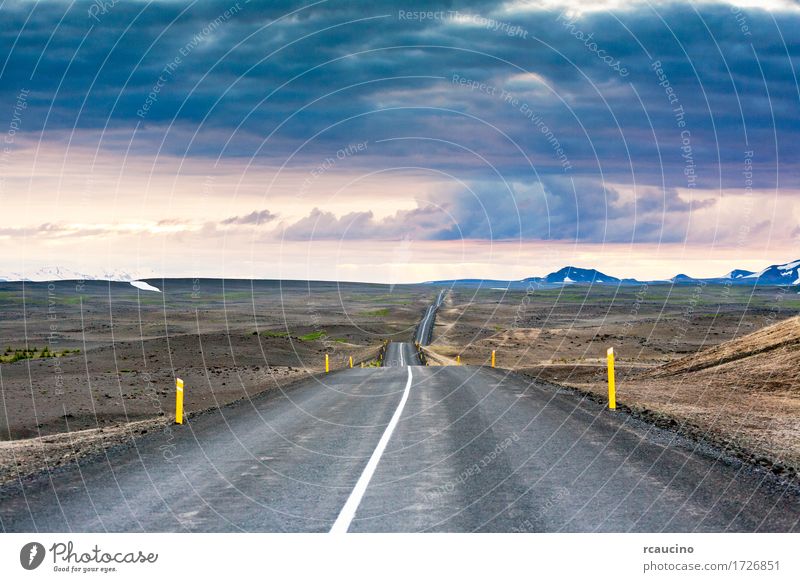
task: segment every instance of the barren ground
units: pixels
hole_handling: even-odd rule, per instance
[[[57,358],[38,358],[0,363],[0,481],[69,462],[77,456],[94,453],[152,430],[169,430],[175,405],[174,381],[177,376],[186,381],[186,413],[192,414],[323,373],[324,353],[330,354],[332,368],[374,360],[383,340],[409,341],[422,313],[438,291],[434,288],[324,283],[293,283],[205,280],[151,281],[165,293],[143,292],[123,283],[0,283],[1,350],[48,346],[52,351],[79,350]],[[437,318],[429,360],[431,364],[454,364],[457,355],[464,364],[488,365],[492,349],[497,350],[497,366],[607,398],[605,350],[613,346],[617,352],[618,404],[649,420],[718,444],[735,454],[794,478],[800,465],[800,396],[797,344],[800,327],[787,320],[800,311],[799,296],[780,289],[689,285],[676,287],[667,284],[623,288],[575,286],[531,292],[459,289],[450,291]],[[786,325],[774,332],[767,327],[782,322]]]
[[[787,322],[768,353],[761,349],[776,332],[725,344],[796,316],[800,307],[798,295],[785,289],[662,284],[619,288],[578,286],[536,291],[532,293],[461,289],[450,293],[435,325],[431,364],[452,364],[459,354],[463,364],[489,365],[492,349],[497,351],[497,365],[539,379],[577,388],[602,399],[607,399],[606,349],[616,348],[617,404],[662,425],[671,426],[700,439],[710,441],[745,459],[770,467],[774,472],[795,478],[800,465],[800,384],[797,371],[800,364],[800,326]],[[704,351],[719,346],[716,351]]]
[[[185,411],[191,414],[324,373],[324,354],[330,354],[331,369],[346,366],[351,355],[356,365],[374,360],[384,339],[409,341],[421,314],[436,293],[428,288],[326,283],[294,283],[206,280],[150,281],[165,292],[138,291],[127,283],[83,282],[33,283],[0,283],[0,351],[49,347],[52,351],[79,350],[57,358],[35,358],[0,362],[0,481],[44,467],[54,466],[89,452],[96,452],[148,430],[164,429],[175,415],[175,377],[185,381]]]

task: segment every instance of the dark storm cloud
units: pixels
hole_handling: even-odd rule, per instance
[[[433,208],[423,207],[417,220],[446,208],[460,219],[421,229],[426,238],[448,238],[462,234],[601,238],[615,218],[622,222],[652,203],[679,223],[686,210],[675,189],[742,188],[745,152],[752,151],[756,188],[798,187],[798,92],[793,65],[800,36],[800,12],[746,10],[747,32],[728,4],[633,4],[613,13],[587,13],[573,19],[555,10],[518,9],[498,2],[458,2],[458,11],[493,19],[487,23],[446,18],[413,19],[399,15],[426,8],[407,2],[327,2],[308,8],[293,2],[213,2],[119,2],[102,11],[85,2],[5,3],[0,43],[4,64],[0,88],[9,116],[19,90],[30,90],[22,126],[32,135],[90,145],[113,151],[161,152],[184,156],[255,157],[261,162],[310,168],[353,141],[370,140],[370,149],[352,161],[366,171],[400,165],[425,165],[480,185],[483,193],[442,197]],[[501,177],[516,184],[542,184],[538,195],[523,188],[508,196],[517,207],[544,205],[550,212],[517,220],[513,212],[485,220],[483,197],[499,197],[505,190]],[[332,237],[343,231],[384,232],[392,227],[363,212],[340,218],[321,214],[308,217]],[[621,239],[680,239],[680,226],[652,217],[615,233]],[[652,186],[658,194],[633,202],[618,201],[608,182]],[[309,234],[310,222],[287,231],[300,239]],[[570,178],[581,184],[576,202]],[[435,10],[447,11],[453,4],[443,2]]]

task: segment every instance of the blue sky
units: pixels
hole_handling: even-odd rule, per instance
[[[598,267],[622,276],[718,275],[734,267],[755,267],[796,258],[800,209],[798,193],[798,5],[788,2],[766,2],[750,7],[722,2],[600,2],[589,11],[578,2],[240,2],[7,2],[2,5],[0,130],[3,134],[0,237],[25,250],[0,262],[3,271],[22,271],[56,263],[89,272],[111,269],[144,270],[170,276],[306,277],[400,282],[452,276],[525,277],[567,264]]]

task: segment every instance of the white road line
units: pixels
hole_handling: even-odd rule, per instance
[[[399,347],[398,345],[399,359],[399,365],[402,367],[404,365],[403,358],[403,352],[402,345],[400,345]]]
[[[371,457],[331,529],[329,533],[343,533],[347,532],[370,481],[377,467],[383,453],[400,418],[409,395],[412,382],[412,376],[411,367],[407,367],[408,377],[402,398]]]
[[[419,343],[423,343],[427,335],[427,329],[429,325],[433,312],[433,307],[429,307],[423,320],[419,334]]]

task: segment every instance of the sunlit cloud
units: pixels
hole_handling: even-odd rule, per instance
[[[139,19],[140,4],[117,3],[104,13],[99,27],[81,6],[47,1],[3,5],[0,43],[9,53],[0,91],[8,108],[0,116],[4,147],[0,160],[0,239],[21,251],[0,259],[2,269],[19,271],[15,264],[57,264],[75,256],[104,265],[131,260],[152,264],[167,275],[225,265],[226,272],[264,276],[315,274],[370,280],[412,281],[437,271],[473,276],[504,271],[528,277],[551,264],[527,254],[557,247],[623,276],[671,271],[648,263],[678,264],[681,249],[735,248],[744,268],[785,259],[800,237],[800,144],[794,50],[800,43],[800,12],[793,1],[678,2],[472,1],[432,19],[401,18],[395,3],[304,8],[296,3],[248,3],[188,51],[185,44],[230,5],[217,0],[201,3],[181,15],[181,3],[157,2]],[[490,246],[503,251],[498,263],[486,257]],[[576,18],[575,27],[565,27],[563,15]],[[194,253],[189,263],[180,258],[188,247]],[[289,8],[300,10],[293,18],[282,18]],[[257,262],[266,253],[282,260]],[[526,251],[515,258],[510,243]],[[153,93],[167,65],[173,66]]]

